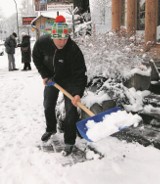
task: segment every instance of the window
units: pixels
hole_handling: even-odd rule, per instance
[[[141,1],[137,1],[137,30],[144,30],[145,26],[145,2]]]

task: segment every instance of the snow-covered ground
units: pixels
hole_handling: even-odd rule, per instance
[[[160,166],[160,151],[151,146],[145,147],[136,143],[127,143],[124,141],[120,141],[116,138],[111,137],[107,137],[95,143],[90,143],[98,149],[105,156],[101,160],[95,157],[92,161],[88,161],[71,166],[64,167],[60,164],[65,159],[60,153],[44,152],[37,147],[42,144],[40,138],[45,129],[45,121],[43,113],[43,86],[42,81],[32,62],[32,71],[22,72],[21,70],[12,72],[7,71],[8,62],[6,52],[4,56],[0,56],[0,119],[0,183],[3,184],[79,184],[89,184],[87,183],[97,184],[160,184],[160,178],[159,172]],[[22,69],[20,51],[18,47],[15,54],[17,68]],[[85,142],[86,141],[77,138],[77,146]]]

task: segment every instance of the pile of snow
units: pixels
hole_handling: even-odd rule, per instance
[[[131,76],[135,75],[133,74],[138,74],[142,76],[150,76],[151,74],[151,67],[148,68],[145,66],[147,68],[143,69],[139,68],[135,68],[130,71],[129,71],[124,74],[124,78],[131,78]]]
[[[88,120],[86,124],[86,126],[88,129],[86,133],[86,134],[90,140],[95,141],[93,142],[98,141],[108,136],[132,125],[137,126],[140,121],[142,121],[142,119],[138,114],[134,115],[125,111],[119,111],[108,114],[104,116],[102,121],[98,122],[96,122],[93,120]]]
[[[86,103],[85,104],[89,109],[93,104],[97,103],[100,104],[104,101],[106,100],[110,100],[110,96],[109,98],[108,94],[103,91],[101,91],[98,93],[97,94],[90,91],[88,91],[86,97],[85,95],[82,99],[82,103]]]

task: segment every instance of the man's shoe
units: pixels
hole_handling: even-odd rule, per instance
[[[15,70],[19,70],[16,68],[12,69]]]
[[[73,149],[74,145],[66,144],[64,150],[62,152],[63,156],[67,156],[71,154]]]
[[[56,132],[57,131],[53,131],[51,132],[46,132],[42,135],[41,140],[44,141],[48,141],[50,139],[51,135],[55,134]]]

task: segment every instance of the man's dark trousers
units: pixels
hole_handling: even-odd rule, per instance
[[[44,110],[46,121],[46,131],[49,132],[56,131],[56,128],[57,122],[55,110],[59,92],[54,86],[46,86],[44,90]],[[76,134],[76,122],[78,121],[79,117],[77,112],[77,108],[72,104],[70,99],[67,98],[69,97],[64,97],[65,102],[66,118],[65,116],[64,127],[64,140],[65,144],[75,144]],[[65,90],[69,92],[70,93],[72,92],[72,88],[70,87],[65,87]]]

